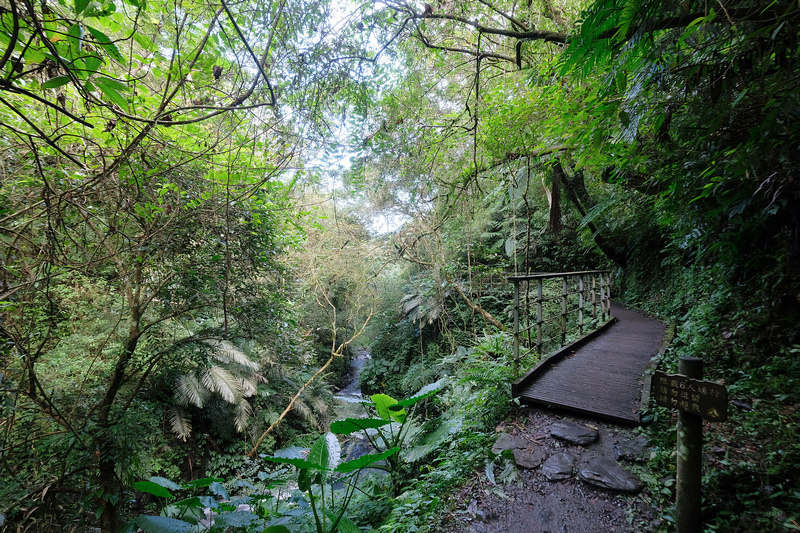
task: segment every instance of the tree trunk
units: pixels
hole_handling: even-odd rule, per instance
[[[121,492],[121,484],[116,472],[116,445],[111,434],[111,429],[115,422],[111,418],[113,404],[124,382],[126,368],[134,353],[141,335],[138,325],[139,319],[138,309],[134,309],[128,339],[118,359],[110,382],[98,411],[98,432],[94,440],[96,448],[95,453],[99,455],[99,462],[98,481],[101,493],[97,504],[103,508],[100,518],[101,528],[104,533],[114,533],[120,528],[119,503]]]
[[[624,268],[628,263],[630,259],[629,254],[617,249],[602,236],[595,225],[591,221],[587,225],[591,232],[594,240],[599,249],[610,259],[619,266]],[[570,198],[582,217],[586,217],[586,211],[583,206],[574,187],[567,178],[565,171],[558,160],[554,167],[554,173],[557,174],[560,182],[568,192]],[[557,176],[554,175],[554,182]]]

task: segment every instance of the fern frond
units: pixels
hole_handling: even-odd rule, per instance
[[[177,386],[174,394],[174,398],[177,403],[182,406],[193,405],[202,409],[210,395],[209,389],[198,380],[197,376],[193,374],[179,376]]]
[[[238,379],[232,375],[229,371],[219,366],[212,366],[203,374],[203,384],[210,390],[220,395],[227,403],[236,404],[242,396],[242,390]]]
[[[190,436],[192,428],[189,418],[179,406],[174,406],[168,410],[168,415],[172,431],[180,438],[185,441]]]
[[[215,349],[215,358],[223,364],[234,364],[250,371],[257,371],[261,367],[258,363],[252,360],[240,349],[228,341],[208,341],[207,343]]]
[[[253,378],[249,377],[240,377],[239,380],[239,384],[242,392],[241,393],[242,397],[247,398],[254,396],[257,392],[256,386],[257,384],[257,380]]]
[[[236,406],[234,417],[234,425],[239,433],[244,433],[246,430],[248,422],[253,413],[252,407],[246,399],[242,398]]]
[[[315,395],[310,401],[312,409],[316,412],[322,414],[327,413],[328,405],[325,400],[321,395]]]
[[[298,399],[294,405],[294,409],[298,416],[304,421],[319,429],[319,422],[313,411],[302,399]]]

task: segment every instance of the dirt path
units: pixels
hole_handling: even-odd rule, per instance
[[[542,467],[518,468],[518,478],[504,484],[499,480],[500,468],[494,469],[496,485],[492,485],[485,472],[481,471],[454,496],[451,503],[453,508],[444,525],[443,532],[476,533],[636,532],[651,531],[659,522],[655,512],[651,509],[646,488],[635,496],[593,487],[573,476],[563,481],[549,481],[542,472]],[[522,438],[535,448],[541,448],[540,456],[547,458],[566,451],[578,459],[575,472],[599,456],[615,460],[630,445],[638,451],[639,461],[620,459],[619,464],[628,471],[635,473],[642,468],[641,463],[648,454],[643,438],[632,428],[558,413],[546,409],[524,406],[497,428],[498,435],[503,433]],[[599,436],[596,442],[582,446],[556,439],[549,434],[555,423],[565,421],[574,422],[598,430]]]

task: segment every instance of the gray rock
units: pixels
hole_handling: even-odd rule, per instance
[[[596,487],[623,492],[633,493],[637,493],[643,489],[644,485],[638,477],[624,469],[616,462],[607,458],[601,457],[593,460],[579,470],[578,475],[579,479],[586,483]]]
[[[511,451],[515,459],[517,465],[524,468],[534,468],[539,466],[544,459],[544,451],[539,447],[520,437],[516,437],[508,434],[501,434],[495,443],[492,448],[492,452],[499,455],[504,451]]]
[[[579,460],[573,455],[566,452],[560,452],[548,458],[542,466],[542,472],[549,481],[558,481],[567,479],[572,477],[574,468]]]
[[[523,438],[510,435],[510,434],[502,433],[498,438],[492,448],[492,452],[498,455],[507,450],[524,449],[528,446],[528,441]]]
[[[614,445],[615,458],[619,461],[627,461],[631,462],[644,460],[647,449],[647,439],[642,436],[636,436],[636,437],[618,442]]]
[[[545,454],[541,447],[530,445],[523,450],[517,449],[513,450],[514,457],[517,465],[521,467],[530,469],[537,467],[542,464]]]
[[[554,437],[574,444],[583,445],[589,444],[595,442],[599,436],[599,432],[591,428],[567,421],[560,421],[553,424],[550,434]]]

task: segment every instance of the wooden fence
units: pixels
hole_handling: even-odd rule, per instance
[[[590,271],[515,275],[508,278],[514,285],[514,374],[518,377],[520,348],[543,355],[564,346],[574,332],[579,337],[583,336],[586,328],[590,330],[606,322],[610,317],[610,270],[592,270]]]

